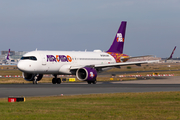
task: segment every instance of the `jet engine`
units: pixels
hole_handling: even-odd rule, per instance
[[[76,75],[79,80],[86,81],[96,81],[97,73],[97,72],[94,68],[88,67],[83,67],[85,68],[80,68],[76,71]]]
[[[22,74],[23,78],[27,81],[34,81],[35,80],[35,76],[36,78],[37,76],[36,81],[40,81],[42,79],[43,75],[44,74],[35,74],[27,73],[23,72]]]

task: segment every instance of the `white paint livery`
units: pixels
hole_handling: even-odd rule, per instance
[[[96,78],[92,80],[87,80],[88,76],[89,75],[86,75],[84,79],[78,76],[77,70],[85,67],[89,67],[94,69],[97,71],[102,71],[102,68],[129,65],[150,63],[153,62],[158,62],[156,61],[148,61],[132,62],[116,63],[116,61],[112,56],[107,53],[103,52],[82,52],[54,51],[31,51],[33,52],[29,52],[24,55],[23,54],[23,58],[35,57],[36,59],[37,60],[27,59],[21,59],[17,65],[18,69],[22,71],[24,79],[31,81],[33,81],[33,83],[38,83],[35,81],[38,81],[42,79],[42,75],[45,74],[53,74],[55,77],[52,82],[55,83],[53,84],[57,83],[57,75],[62,75],[66,74],[71,75],[76,75],[78,79],[87,81],[90,84],[91,83],[96,83]],[[57,58],[56,61],[48,61],[47,55],[48,56],[49,55],[55,56],[58,55],[71,56],[72,61],[71,62],[67,61],[63,62]],[[94,74],[98,74],[91,71],[90,72],[89,77],[91,77],[91,79]],[[86,72],[81,74],[87,74],[87,69]]]
[[[55,51],[31,51],[33,52],[29,52],[26,54],[22,56],[25,57],[29,57],[33,56],[37,58],[38,59],[34,61],[29,59],[30,60],[20,60],[18,64],[18,67],[21,71],[30,73],[39,74],[59,74],[57,75],[64,74],[71,74],[70,70],[75,69],[76,69],[87,66],[104,65],[111,63],[116,63],[115,59],[110,55],[108,53],[100,52],[81,52]],[[67,55],[71,56],[72,60],[71,62],[66,62],[56,61],[51,62],[47,60],[47,55],[52,55],[54,56],[59,55],[63,55],[67,56]]]
[[[43,74],[50,74],[54,75],[54,79],[53,77],[52,82],[54,84],[59,84],[61,83],[61,79],[56,77],[58,76],[56,75],[65,75],[63,74],[72,75],[76,75],[76,76],[79,80],[86,81],[90,84],[92,83],[95,84],[96,82],[97,72],[102,71],[105,67],[105,69],[109,67],[118,67],[126,65],[138,65],[153,62],[158,62],[156,61],[148,61],[128,62],[127,60],[134,57],[130,57],[122,53],[123,48],[123,44],[119,42],[124,42],[124,38],[122,38],[122,34],[126,35],[125,34],[126,23],[127,22],[123,21],[120,26],[116,36],[110,48],[107,52],[103,52],[100,50],[94,50],[94,52],[90,52],[84,51],[84,52],[62,51],[35,51],[29,52],[24,55],[23,56],[20,61],[19,61],[17,66],[19,70],[23,72],[23,78],[28,81],[33,81],[33,83],[37,84],[37,81],[41,80],[43,76]]]

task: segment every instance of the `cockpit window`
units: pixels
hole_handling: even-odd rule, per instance
[[[38,59],[36,57],[32,56],[28,56],[24,57],[24,56],[20,59],[23,60],[32,60],[36,61]]]

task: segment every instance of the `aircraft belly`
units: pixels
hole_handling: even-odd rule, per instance
[[[53,64],[45,64],[47,65],[43,65],[39,66],[37,70],[36,71],[37,73],[46,74],[57,74],[60,67],[59,65]]]

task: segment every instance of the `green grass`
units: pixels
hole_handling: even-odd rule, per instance
[[[10,75],[22,75],[22,72],[18,70],[14,69],[16,70],[12,70],[8,69],[10,70],[0,70],[0,74],[1,76]]]
[[[24,120],[22,119],[31,120],[35,120],[48,119],[57,120],[61,119],[68,120],[123,120],[166,120],[164,119],[176,120],[180,119],[180,92],[152,92],[148,93],[127,93],[105,94],[97,94],[85,95],[65,96],[43,97],[32,97],[26,98],[26,102],[7,103],[7,99],[0,99],[0,120],[7,119],[11,120],[15,119]]]

